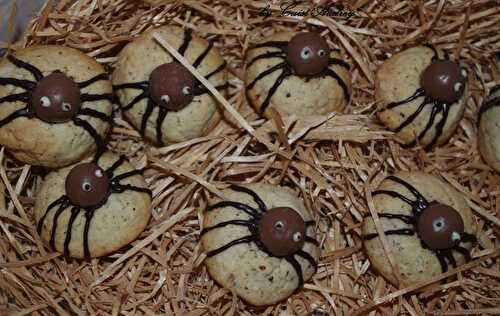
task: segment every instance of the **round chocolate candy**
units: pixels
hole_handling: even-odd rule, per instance
[[[81,105],[81,96],[79,87],[72,79],[60,72],[55,72],[41,79],[36,86],[32,94],[31,101],[35,116],[44,121],[51,123],[60,123],[69,121],[76,115]]]
[[[105,172],[95,163],[83,163],[74,167],[67,176],[65,183],[66,194],[73,205],[81,207],[90,207],[98,205],[107,197],[109,189],[109,179]]]
[[[329,63],[330,49],[326,40],[318,34],[313,32],[304,32],[296,35],[289,41],[287,48],[287,60],[294,70],[297,75],[314,75],[319,73],[326,69]]]
[[[176,62],[169,63],[163,64],[153,70],[150,76],[149,83],[151,97],[157,104],[170,110],[180,110],[189,104],[194,97],[193,92],[196,83],[194,76],[182,65]]]
[[[460,214],[453,208],[447,205],[439,203],[431,203],[428,207],[423,210],[418,219],[417,226],[418,235],[427,247],[434,250],[450,249],[460,242],[461,239],[464,232],[464,223]]]
[[[458,64],[449,60],[438,59],[432,62],[424,71],[421,78],[421,85],[427,95],[436,100],[449,103],[457,101],[462,95],[464,91],[467,78],[467,71]]]
[[[260,220],[258,229],[260,239],[266,250],[276,256],[287,256],[295,253],[302,248],[306,234],[306,225],[299,213],[288,207],[279,207],[268,210]]]

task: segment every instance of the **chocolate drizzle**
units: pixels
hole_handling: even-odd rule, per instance
[[[234,185],[230,186],[232,190],[250,195],[259,208],[255,208],[243,203],[232,201],[223,201],[210,206],[208,211],[220,208],[232,207],[247,214],[251,217],[246,220],[237,219],[221,222],[210,227],[205,228],[201,231],[201,235],[205,234],[215,229],[222,228],[229,225],[243,226],[248,228],[250,235],[241,237],[215,249],[211,250],[206,253],[207,257],[213,257],[234,246],[241,244],[253,243],[262,251],[272,257],[281,258],[290,263],[296,272],[299,280],[299,287],[302,287],[304,283],[302,269],[295,256],[296,255],[304,259],[316,270],[317,268],[317,263],[311,255],[301,249],[292,254],[283,256],[278,256],[267,250],[260,237],[259,226],[260,221],[268,210],[264,202],[254,191],[244,187]],[[312,237],[304,235],[304,242],[313,244],[319,246],[318,242]],[[305,221],[305,226],[308,227],[315,225],[315,221]]]
[[[36,67],[35,66],[16,58],[12,55],[8,55],[7,58],[12,64],[19,68],[26,70],[32,74],[34,78],[37,82],[41,80],[44,77],[41,71]]]
[[[0,128],[8,124],[18,118],[23,117],[30,119],[36,118],[32,96],[38,84],[45,78],[40,70],[36,67],[15,57],[14,55],[8,55],[7,60],[17,67],[28,71],[33,77],[35,81],[13,78],[0,78],[0,85],[10,85],[27,90],[24,92],[10,95],[0,98],[0,106],[6,102],[23,102],[24,106],[0,120]],[[82,105],[70,119],[74,124],[82,127],[93,137],[97,147],[96,158],[105,150],[105,142],[92,125],[83,119],[82,116],[87,116],[97,118],[105,121],[112,125],[112,117],[93,109],[84,107],[83,103],[105,100],[112,102],[112,94],[93,94],[81,93],[80,98]],[[76,84],[79,89],[85,88],[99,81],[108,80],[108,74],[102,73],[85,81]],[[44,122],[48,124],[64,124],[65,122],[48,121],[44,119]],[[60,71],[54,71],[52,75],[60,73]]]
[[[162,138],[162,126],[166,116],[171,111],[161,106],[153,100],[149,91],[150,90],[148,81],[141,81],[143,82],[125,83],[114,85],[114,90],[131,89],[139,90],[141,92],[136,96],[126,105],[121,105],[122,111],[127,111],[131,109],[140,102],[147,99],[146,106],[139,128],[140,134],[145,135],[147,123],[155,108],[158,108],[158,116],[155,123],[156,141],[159,145],[164,145]],[[183,41],[181,45],[177,50],[183,57],[189,46],[192,40],[192,29],[185,29]],[[210,40],[208,45],[202,53],[197,57],[193,63],[193,67],[197,69],[199,65],[201,65],[212,49],[214,44]],[[193,96],[200,96],[209,93],[209,90],[204,87],[198,79],[193,90]],[[208,80],[225,69],[226,63],[224,62],[215,69],[206,75],[204,78]],[[230,84],[226,83],[215,87],[218,90],[222,90],[227,88]],[[178,63],[175,59],[173,62]]]
[[[91,255],[88,243],[88,238],[89,230],[92,219],[95,214],[107,201],[110,195],[116,193],[121,193],[127,191],[132,191],[144,193],[151,195],[151,190],[144,188],[135,186],[128,184],[121,184],[120,181],[136,175],[142,174],[142,170],[134,170],[120,174],[115,176],[114,173],[118,167],[125,162],[125,156],[120,156],[109,168],[104,171],[105,176],[109,179],[109,189],[106,195],[98,204],[90,206],[84,207],[73,205],[66,194],[51,203],[43,215],[38,222],[37,227],[38,233],[41,234],[45,220],[51,210],[56,209],[52,222],[52,226],[49,245],[55,249],[55,236],[58,224],[58,220],[62,213],[70,208],[71,213],[64,242],[64,255],[70,257],[69,248],[73,225],[76,219],[82,211],[85,218],[83,237],[83,241],[84,257],[88,259]]]
[[[426,106],[431,105],[432,107],[429,118],[423,130],[420,131],[416,139],[404,145],[406,147],[412,147],[422,140],[432,127],[435,126],[435,133],[430,143],[425,146],[425,149],[429,149],[435,145],[442,134],[450,112],[451,106],[455,105],[458,101],[450,102],[444,102],[433,98],[426,94],[425,90],[422,88],[418,88],[413,94],[404,100],[390,103],[382,111],[395,108],[413,101],[421,97],[424,97],[422,101],[414,112],[407,117],[402,123],[393,130],[396,133],[398,133],[415,121],[415,120],[420,114]],[[431,45],[427,44],[426,47],[432,50],[434,54],[430,62],[436,61],[438,57],[436,49]],[[439,120],[435,125],[437,114],[442,114]]]
[[[429,202],[417,189],[407,182],[395,176],[388,176],[386,179],[397,183],[401,185],[413,195],[413,199],[406,196],[395,191],[385,190],[377,190],[373,192],[373,196],[380,195],[387,195],[400,200],[407,204],[411,207],[412,211],[410,215],[387,213],[381,213],[377,215],[381,218],[386,218],[390,220],[398,220],[412,226],[411,227],[384,231],[385,235],[399,235],[414,236],[417,232],[417,224],[421,214],[430,206],[436,205],[436,202]],[[460,246],[458,243],[447,249],[433,249],[427,246],[417,234],[421,242],[422,247],[431,251],[435,254],[439,261],[443,272],[448,271],[448,264],[452,264],[452,267],[456,267],[456,261],[453,256],[452,251],[457,251],[463,255],[468,262],[471,258],[470,253],[466,248]],[[476,236],[463,231],[460,242],[476,242]],[[364,240],[371,240],[378,237],[378,233],[371,233],[362,236]],[[370,215],[365,216],[370,218]]]
[[[483,114],[491,109],[495,107],[500,107],[500,93],[497,91],[500,91],[500,85],[497,85],[491,89],[490,92],[490,96],[489,98],[481,107],[478,114],[478,118],[477,123],[479,124],[480,121]]]
[[[274,95],[286,78],[293,75],[297,77],[297,75],[293,68],[287,60],[288,44],[290,42],[284,41],[268,41],[254,46],[250,49],[265,48],[274,48],[280,51],[268,51],[252,58],[247,64],[247,69],[254,65],[256,61],[263,59],[270,59],[274,58],[281,59],[282,61],[257,75],[251,83],[247,87],[247,93],[255,86],[257,82],[279,70],[283,70],[269,90],[264,100],[259,108],[259,113],[263,114],[269,105],[272,97]],[[348,101],[350,98],[349,91],[347,85],[335,71],[327,67],[327,68],[315,75],[301,75],[300,77],[309,78],[316,78],[331,77],[337,82],[343,91],[345,97]],[[350,67],[345,61],[335,58],[329,58],[328,65],[337,65],[348,70]],[[256,109],[255,105],[250,104]],[[250,103],[251,103],[249,96],[248,99]]]

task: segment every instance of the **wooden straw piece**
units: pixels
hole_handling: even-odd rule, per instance
[[[301,130],[298,131],[294,134],[290,136],[289,140],[289,144],[292,144],[309,132],[312,129],[321,125],[336,116],[337,113],[333,112],[332,112],[323,117],[319,118],[315,121],[306,126]]]
[[[373,303],[368,304],[357,310],[352,313],[352,316],[363,315],[369,311],[377,306],[391,301],[401,296],[414,291],[425,286],[449,277],[455,274],[469,269],[489,259],[497,256],[500,254],[500,250],[497,249],[490,254],[473,261],[454,269],[448,271],[438,276],[432,278],[427,281],[422,282],[405,288],[394,292],[381,298],[375,299]]]
[[[59,253],[52,253],[45,256],[20,261],[10,262],[0,262],[0,268],[18,268],[28,266],[35,265],[49,261],[62,255]]]
[[[224,194],[213,185],[209,183],[201,177],[179,167],[175,165],[159,159],[154,157],[150,157],[149,160],[158,165],[164,169],[169,170],[187,177],[195,181],[206,188],[211,192],[223,199],[225,199]]]
[[[47,303],[43,303],[41,304],[35,305],[28,308],[23,309],[14,313],[10,314],[10,316],[16,316],[33,315],[34,312],[40,309],[46,308],[50,305]],[[64,299],[60,298],[58,298],[54,300],[57,303],[61,302]]]
[[[467,204],[471,207],[472,211],[473,210],[481,216],[485,218],[493,223],[497,226],[500,226],[500,219],[493,215],[492,215],[489,213],[483,208],[478,205],[477,205],[468,199],[466,199]]]
[[[361,299],[362,295],[347,291],[336,288],[330,286],[328,287],[324,287],[311,284],[306,284],[305,283],[304,288],[316,291],[343,296],[357,299]]]
[[[486,314],[495,315],[499,315],[500,313],[500,308],[496,307],[498,308],[484,308],[469,310],[452,311],[443,313],[442,315],[488,315]]]

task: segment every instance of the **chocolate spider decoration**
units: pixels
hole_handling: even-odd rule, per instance
[[[328,67],[331,65],[337,65],[349,69],[349,65],[341,59],[330,57],[330,49],[325,39],[318,34],[311,32],[303,32],[295,35],[289,42],[285,41],[270,41],[259,44],[250,49],[254,49],[266,47],[279,49],[279,51],[269,51],[254,57],[247,64],[248,69],[257,61],[261,59],[272,58],[280,58],[282,61],[259,74],[247,87],[247,92],[255,86],[257,82],[281,69],[281,73],[269,90],[267,95],[259,109],[260,114],[263,114],[269,105],[272,97],[287,77],[294,75],[309,78],[320,78],[328,76],[336,80],[342,89],[346,99],[350,99],[349,91],[347,85],[337,73]]]
[[[96,118],[112,124],[112,117],[93,109],[89,108],[83,107],[83,103],[104,100],[112,101],[112,94],[95,94],[81,93],[81,89],[89,86],[101,80],[108,80],[108,74],[104,73],[98,75],[85,81],[77,83],[71,78],[57,70],[46,76],[35,66],[19,59],[12,55],[7,55],[7,60],[17,67],[29,71],[33,77],[34,81],[14,78],[0,78],[0,85],[10,85],[25,89],[23,93],[11,94],[0,98],[0,105],[5,102],[24,102],[24,107],[15,111],[0,121],[0,128],[20,117],[25,117],[29,119],[36,118],[50,124],[61,124],[71,121],[76,125],[81,127],[91,135],[97,145],[96,157],[105,149],[105,145],[104,141],[92,125],[82,118],[86,116]]]
[[[448,117],[450,109],[460,98],[463,94],[466,86],[467,78],[467,70],[456,63],[449,60],[447,54],[444,59],[438,59],[438,54],[435,48],[429,44],[425,46],[432,49],[434,54],[431,60],[431,64],[423,71],[421,78],[421,87],[416,90],[413,94],[404,100],[390,103],[383,111],[396,108],[419,98],[424,97],[422,101],[416,110],[410,115],[397,127],[393,130],[396,134],[412,123],[424,109],[428,105],[432,105],[432,110],[426,125],[416,138],[404,146],[411,147],[416,145],[418,141],[422,140],[430,129],[435,125],[436,132],[431,141],[425,148],[428,149],[434,146],[437,142],[442,133]],[[440,120],[435,124],[436,118],[438,114],[442,114]]]
[[[95,162],[81,163],[72,168],[68,174],[65,181],[65,188],[66,194],[51,203],[37,224],[37,230],[40,235],[45,219],[51,210],[55,209],[49,244],[55,249],[55,235],[57,228],[59,216],[66,210],[70,210],[71,214],[69,219],[67,232],[64,243],[64,255],[69,257],[69,245],[71,241],[72,229],[73,224],[80,212],[84,212],[85,220],[83,238],[83,246],[85,258],[90,258],[90,252],[88,242],[88,238],[89,230],[93,216],[107,201],[110,195],[130,191],[141,192],[151,195],[151,191],[147,188],[143,188],[127,184],[122,184],[119,182],[125,179],[143,173],[140,169],[134,170],[117,175],[114,175],[115,170],[125,162],[125,156],[120,156],[108,169],[104,170]]]
[[[466,248],[459,246],[463,242],[476,242],[475,236],[465,232],[464,223],[460,213],[448,205],[442,204],[435,201],[430,202],[415,188],[404,180],[394,176],[390,176],[385,179],[393,181],[402,185],[415,196],[415,201],[397,192],[388,190],[380,190],[374,191],[373,195],[387,195],[401,200],[411,206],[413,214],[409,215],[386,213],[379,213],[378,217],[401,221],[413,227],[383,231],[387,235],[405,235],[412,236],[416,233],[420,239],[422,247],[431,251],[437,256],[443,273],[448,270],[448,264],[455,268],[457,265],[452,253],[453,249],[464,255],[466,261],[471,261],[471,256],[469,252]],[[377,233],[363,235],[363,240],[370,240],[379,237]]]
[[[304,221],[298,212],[288,207],[281,207],[273,208],[268,210],[263,200],[253,191],[244,187],[232,185],[232,190],[250,195],[258,206],[258,209],[254,208],[249,205],[243,203],[232,201],[223,201],[210,206],[207,211],[219,208],[232,207],[249,215],[251,219],[245,220],[238,219],[222,222],[202,230],[201,235],[213,230],[230,225],[244,226],[248,228],[250,234],[232,241],[216,249],[210,251],[206,253],[207,257],[212,257],[238,244],[253,243],[262,251],[272,257],[282,258],[292,265],[297,274],[299,281],[299,288],[304,284],[301,266],[294,256],[296,255],[307,260],[312,267],[316,270],[317,264],[314,258],[308,253],[301,249],[304,243],[310,243],[319,246],[317,241],[312,237],[306,234],[307,227],[314,225],[314,221]]]
[[[146,109],[141,120],[140,133],[145,136],[147,122],[155,107],[158,107],[159,113],[156,122],[156,138],[158,144],[163,145],[162,136],[162,125],[165,118],[169,111],[179,111],[188,105],[195,96],[199,96],[209,92],[189,71],[177,61],[163,64],[155,68],[150,75],[149,80],[140,82],[114,85],[114,90],[127,89],[134,89],[142,91],[128,104],[122,107],[122,111],[126,111],[131,109],[142,100],[147,99]],[[185,29],[183,44],[178,48],[179,54],[184,55],[190,44],[192,39],[192,29]],[[213,42],[209,40],[209,44],[206,48],[195,60],[192,65],[195,69],[202,63],[213,47]],[[226,63],[224,62],[214,70],[205,76],[207,80],[224,70]],[[228,87],[228,83],[214,87],[218,90],[224,89]]]

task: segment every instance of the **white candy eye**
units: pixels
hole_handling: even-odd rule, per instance
[[[167,95],[162,95],[161,98],[160,98],[163,103],[168,103],[170,101],[170,97]]]
[[[459,82],[455,83],[454,87],[454,91],[459,92],[462,86],[463,85]]]
[[[83,191],[89,192],[90,191],[92,187],[90,183],[91,182],[84,182],[83,181],[82,186]]]
[[[451,236],[451,240],[455,242],[458,241],[462,240],[461,239],[461,237],[459,233],[455,231],[453,231]]]
[[[321,50],[318,51],[317,54],[319,57],[324,57],[326,55],[326,51],[321,49]]]
[[[283,230],[285,225],[284,224],[282,221],[277,221],[275,224],[275,228],[280,231],[282,231]]]
[[[301,50],[300,57],[303,59],[307,59],[311,58],[312,53],[311,52],[310,48],[309,47],[305,47]]]
[[[466,69],[464,68],[461,69],[461,74],[464,78],[467,77],[468,74]]]
[[[64,102],[62,104],[62,110],[68,112],[66,111],[70,111],[72,107],[71,108],[71,104]]]
[[[95,172],[95,176],[100,178],[101,176],[102,178],[103,174],[101,170],[99,169],[98,168]]]
[[[443,217],[439,217],[439,218],[433,221],[433,224],[432,222],[434,232],[439,232],[445,229],[445,221]]]
[[[190,87],[186,86],[184,88],[183,86],[182,93],[185,95],[189,95],[191,91]]]
[[[50,97],[44,96],[40,98],[40,102],[42,107],[49,107],[51,106],[51,102],[49,98]]]
[[[302,240],[302,236],[300,232],[297,232],[293,234],[293,241],[296,242],[300,242]]]

